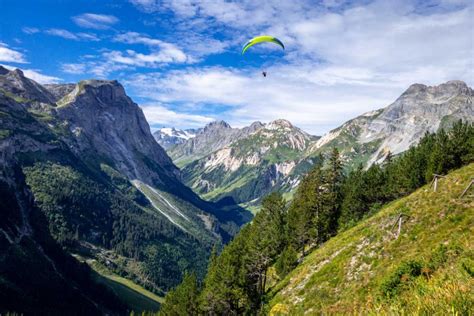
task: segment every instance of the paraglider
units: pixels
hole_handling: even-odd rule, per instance
[[[264,36],[259,36],[255,37],[250,40],[243,46],[241,54],[244,55],[247,50],[254,45],[267,42],[276,44],[279,45],[284,51],[285,47],[284,45],[278,38],[271,36],[266,35]],[[262,73],[263,77],[267,77],[267,73],[266,71],[262,71]]]
[[[267,36],[259,36],[255,37],[250,40],[243,46],[242,51],[242,55],[251,47],[257,44],[267,42],[274,43],[280,46],[281,46],[282,49],[285,49],[284,45],[280,40],[275,37],[266,35]]]

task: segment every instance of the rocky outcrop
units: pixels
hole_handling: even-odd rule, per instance
[[[68,94],[73,91],[76,86],[76,84],[47,84],[43,85],[54,97],[56,102],[62,98]]]
[[[65,251],[74,252],[78,247],[93,260],[103,261],[102,254],[108,253],[106,264],[135,280],[157,291],[166,290],[176,285],[185,268],[203,272],[207,264],[207,257],[213,244],[228,241],[249,218],[248,213],[237,207],[228,208],[224,211],[215,204],[204,201],[181,182],[179,172],[166,153],[154,140],[142,111],[126,94],[122,86],[117,81],[87,80],[73,86],[49,86],[48,89],[25,77],[21,71],[10,71],[0,68],[0,214],[2,218],[0,225],[0,268],[4,282],[0,282],[0,312],[13,310],[28,313],[43,310],[38,306],[44,303],[49,313],[68,314],[62,309],[62,302],[85,314],[120,314],[126,307],[97,287],[88,271]],[[25,271],[37,274],[33,283]],[[35,310],[23,309],[35,306]],[[29,216],[34,213],[34,221]]]
[[[16,69],[12,71],[0,66],[0,76],[3,76],[0,79],[0,89],[14,97],[18,100],[24,103],[29,103],[33,101],[37,102],[48,103],[54,103],[55,97],[45,88],[31,79],[25,77],[23,73],[20,69]]]
[[[356,156],[365,158],[357,160],[368,166],[373,163],[383,161],[389,152],[393,154],[399,154],[418,142],[426,132],[435,132],[440,128],[449,128],[452,123],[460,119],[467,121],[474,121],[473,90],[461,81],[451,81],[437,86],[428,86],[420,84],[413,84],[393,103],[382,109],[366,113],[345,123],[340,127],[326,134],[309,150],[309,155],[324,151],[331,146],[336,146],[341,150],[348,163]]]

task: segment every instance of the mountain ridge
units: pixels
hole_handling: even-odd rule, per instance
[[[272,124],[283,125],[282,130],[296,128],[286,120],[278,120],[265,124],[256,121],[251,133],[228,133],[225,142],[215,142],[207,153],[201,152],[199,156],[183,148],[191,148],[199,139],[199,135],[192,141],[187,141],[168,150],[172,158],[182,169],[182,173],[186,183],[204,197],[216,200],[231,199],[246,206],[258,204],[261,197],[272,189],[281,190],[290,194],[302,175],[317,161],[319,155],[328,155],[332,147],[338,147],[348,170],[362,164],[366,167],[373,163],[381,163],[389,154],[396,155],[415,145],[426,132],[434,132],[441,128],[449,128],[451,124],[460,119],[467,121],[474,121],[474,109],[472,104],[473,90],[462,81],[454,80],[435,86],[429,86],[417,83],[409,86],[394,102],[383,108],[364,113],[344,123],[321,137],[314,136],[308,143],[298,149],[293,156],[288,156],[288,151],[272,161],[277,163],[270,168],[270,159],[249,177],[249,170],[237,170],[243,164],[256,166],[256,160],[268,146],[260,139],[252,139],[253,135],[265,126],[270,127],[268,133],[272,132]],[[241,146],[249,146],[251,142],[255,150],[244,155]],[[229,125],[220,123],[225,131],[229,130]],[[280,151],[284,152],[285,145],[283,141]],[[301,144],[301,137],[293,140]],[[275,141],[279,137],[275,128]],[[248,195],[250,189],[257,193]],[[207,143],[212,142],[213,138],[207,138]],[[234,175],[227,174],[228,170],[232,173],[239,172]],[[248,127],[241,130],[251,129]]]

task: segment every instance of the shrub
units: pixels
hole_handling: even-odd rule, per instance
[[[421,274],[422,268],[422,264],[418,261],[413,260],[404,262],[390,275],[381,283],[380,288],[381,292],[384,297],[393,298],[399,294],[404,284],[408,284],[415,278]]]

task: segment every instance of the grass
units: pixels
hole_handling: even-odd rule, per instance
[[[3,129],[0,129],[0,139],[4,139],[9,137],[11,133],[11,131]]]
[[[23,103],[22,104],[31,102],[31,100],[24,98],[20,96],[14,94],[1,88],[0,87],[0,92],[2,93],[9,98],[14,100],[19,103]]]
[[[94,260],[90,265],[97,273],[97,281],[105,285],[109,288],[120,298],[134,311],[138,312],[145,311],[155,311],[159,310],[160,305],[163,301],[163,298],[145,289],[139,285],[125,278],[119,276],[111,272]]]
[[[336,314],[399,315],[403,314],[428,315],[469,315],[474,309],[474,199],[470,198],[458,199],[461,193],[474,175],[474,163],[451,173],[439,183],[438,192],[433,192],[429,186],[424,186],[411,195],[388,204],[377,213],[349,230],[342,232],[308,255],[299,266],[271,289],[268,295],[268,311],[273,315]],[[402,211],[410,216],[403,224],[400,236],[397,239],[392,228],[397,217]],[[441,247],[445,247],[448,255],[443,256],[436,252]],[[386,295],[387,291],[395,295]]]

